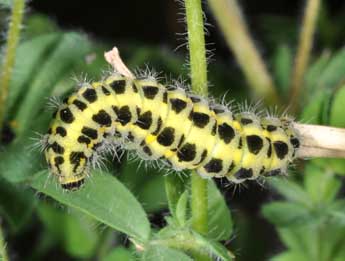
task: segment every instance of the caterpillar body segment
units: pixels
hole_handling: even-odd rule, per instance
[[[299,145],[299,139],[289,119],[269,117],[263,118],[249,112],[233,114],[226,106],[216,104],[196,95],[188,93],[180,87],[167,88],[150,78],[133,79],[118,75],[113,75],[102,81],[84,85],[64,102],[57,111],[48,133],[48,143],[45,149],[45,156],[51,173],[56,176],[65,189],[77,189],[88,175],[90,167],[100,151],[110,140],[130,150],[135,150],[142,159],[149,160],[162,160],[176,170],[194,169],[203,177],[227,177],[231,182],[240,183],[247,179],[254,179],[261,175],[275,174],[286,169],[288,165],[294,158]]]

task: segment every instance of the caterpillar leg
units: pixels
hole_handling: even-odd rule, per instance
[[[90,167],[96,163],[101,151],[114,151],[114,146],[120,145],[124,148],[136,151],[139,156],[146,160],[163,160],[176,170],[195,169],[202,177],[225,177],[235,183],[240,183],[248,179],[255,179],[261,175],[270,175],[286,171],[288,165],[294,158],[299,145],[298,136],[288,118],[261,117],[251,112],[233,114],[229,108],[210,102],[205,98],[189,93],[181,88],[167,88],[151,78],[140,79],[130,78],[118,74],[110,76],[103,81],[83,85],[79,90],[66,99],[64,103],[54,115],[54,119],[49,130],[45,154],[51,173],[58,178],[61,185],[67,189],[77,189],[88,175]]]

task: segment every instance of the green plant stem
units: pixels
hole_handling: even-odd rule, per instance
[[[191,86],[192,90],[197,93],[203,95],[207,95],[207,65],[205,43],[203,19],[203,13],[202,9],[201,0],[185,0],[185,6],[187,22],[188,41],[190,60],[190,64]]]
[[[5,242],[3,234],[2,228],[0,225],[0,260],[4,261],[8,261],[8,255],[7,255]]]
[[[2,128],[5,117],[6,105],[9,90],[9,86],[12,73],[15,61],[16,49],[19,41],[22,22],[25,5],[25,0],[13,0],[12,14],[10,20],[6,46],[1,70],[0,85],[0,131]]]
[[[207,95],[207,67],[205,43],[203,14],[201,0],[185,0],[185,5],[187,25],[189,51],[190,57],[190,64],[191,86],[193,91],[202,95]],[[191,175],[191,202],[192,224],[193,229],[203,235],[207,235],[208,229],[208,201],[207,180],[200,177],[194,170]],[[207,258],[195,254],[195,260],[207,260]]]
[[[255,98],[264,99],[267,104],[272,104],[276,105],[278,102],[278,96],[271,77],[267,70],[264,62],[254,44],[251,38],[244,20],[239,6],[236,0],[208,0],[210,7],[224,35],[226,41],[229,47],[233,52],[246,78],[250,88],[252,88]]]
[[[202,178],[193,170],[191,178],[191,203],[192,221],[192,225],[193,229],[203,235],[207,235],[208,231],[208,199],[207,180]]]
[[[315,31],[317,18],[318,16],[320,4],[320,0],[308,0],[306,5],[305,12],[302,25],[302,29],[300,33],[297,54],[295,59],[293,72],[292,75],[292,82],[290,90],[290,110],[294,112],[298,111],[301,92],[304,74],[306,70],[310,56],[313,40],[313,36]]]
[[[205,247],[192,233],[185,231],[178,231],[175,237],[168,238],[150,241],[150,245],[159,245],[177,249],[185,251],[192,253],[195,258],[195,260],[210,260],[209,257],[209,252]]]
[[[191,200],[192,224],[192,228],[196,231],[203,235],[207,235],[208,231],[208,192],[207,179],[204,179],[198,175],[194,170],[191,174]],[[205,261],[210,259],[207,256],[201,255],[197,253],[193,253],[195,260]]]

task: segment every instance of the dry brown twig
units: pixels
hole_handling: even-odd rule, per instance
[[[301,143],[301,147],[298,152],[298,157],[302,158],[309,157],[320,157],[327,158],[331,157],[336,158],[345,158],[345,129],[326,126],[314,125],[302,124],[298,123],[294,123],[293,126],[298,132],[300,136]]]
[[[118,50],[117,47],[113,47],[113,49],[107,52],[105,52],[104,56],[106,61],[113,67],[115,71],[123,75],[132,79],[134,79],[135,78],[133,74],[132,73],[123,62],[121,58]]]
[[[294,123],[293,126],[298,132],[300,137],[301,145],[297,155],[300,158],[322,157],[345,158],[345,129],[325,126]],[[110,51],[105,53],[105,59],[114,69],[114,70],[123,75],[130,78],[135,78],[131,72],[123,62],[116,47],[115,47]]]

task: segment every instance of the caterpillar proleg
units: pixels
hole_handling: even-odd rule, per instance
[[[294,159],[300,143],[298,134],[289,118],[268,116],[262,117],[252,112],[242,112],[234,113],[230,108],[189,92],[178,86],[167,87],[159,83],[152,77],[141,78],[129,77],[118,73],[114,73],[102,81],[83,84],[78,90],[67,98],[57,111],[48,132],[45,156],[51,173],[58,178],[60,184],[66,189],[77,189],[82,185],[89,172],[90,168],[100,149],[110,142],[134,151],[145,160],[159,160],[176,170],[195,169],[202,177],[225,177],[232,182],[238,183],[264,175],[271,175],[286,171],[288,165]]]

